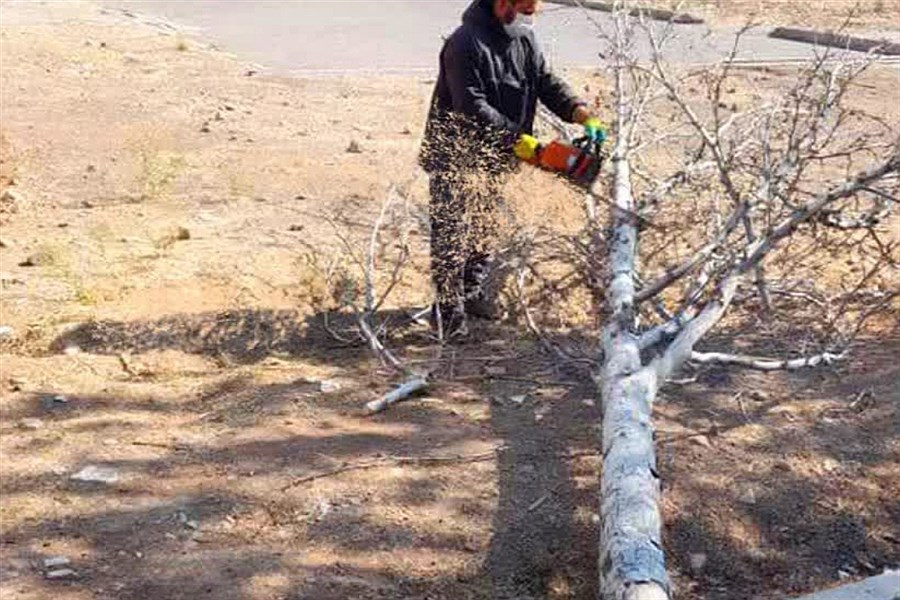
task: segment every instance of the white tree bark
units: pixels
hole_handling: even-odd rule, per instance
[[[600,377],[603,412],[602,438],[603,466],[601,481],[601,534],[599,552],[600,596],[602,600],[668,600],[669,587],[661,541],[661,519],[658,506],[659,490],[651,417],[653,401],[656,395],[658,379],[656,369],[642,365],[635,312],[635,274],[637,255],[637,225],[633,218],[634,205],[627,152],[627,137],[619,130],[613,154],[614,182],[613,227],[609,250],[610,275],[607,296],[609,315],[603,330],[604,363]],[[618,124],[625,123],[625,100],[620,86],[618,96]]]

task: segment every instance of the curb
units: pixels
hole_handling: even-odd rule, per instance
[[[893,43],[886,40],[877,40],[827,32],[822,32],[793,28],[778,27],[769,33],[768,36],[774,38],[840,48],[860,52],[870,52],[883,55],[900,56],[900,43]]]
[[[900,597],[900,571],[888,571],[881,575],[873,577],[857,583],[844,586],[830,590],[801,597],[795,600],[895,600]]]
[[[677,24],[703,24],[704,20],[685,13],[676,13],[671,11],[651,8],[637,8],[629,11],[630,16],[646,16],[656,20],[666,21],[670,21]],[[611,3],[605,2],[601,2],[594,0],[545,0],[549,3],[580,7],[606,12],[613,12],[615,6]]]

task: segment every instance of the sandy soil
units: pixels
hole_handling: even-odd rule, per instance
[[[749,19],[762,25],[791,26],[830,30],[845,28],[851,31],[865,32],[895,30],[900,22],[900,0],[812,0],[805,2],[796,2],[785,0],[670,0],[667,6],[705,18],[718,25],[744,25]]]
[[[473,599],[589,599],[596,594],[597,403],[588,372],[556,365],[513,324],[480,329],[474,341],[445,353],[441,376],[428,395],[369,418],[360,409],[394,382],[362,346],[346,347],[324,331],[321,309],[331,302],[316,261],[343,252],[336,231],[352,241],[366,236],[391,183],[405,186],[414,220],[425,214],[425,180],[414,164],[432,81],[410,78],[296,80],[260,76],[239,60],[207,49],[193,38],[147,27],[127,27],[80,4],[60,22],[5,25],[0,32],[2,106],[0,180],[13,193],[2,206],[2,323],[15,331],[2,347],[0,592],[4,598],[78,600]],[[770,599],[805,592],[900,563],[900,403],[899,336],[887,333],[862,345],[852,360],[828,370],[777,376],[704,368],[692,384],[667,387],[657,410],[667,549],[680,600]],[[523,221],[572,224],[581,210],[578,195],[541,174],[525,171],[510,184],[510,201]],[[402,309],[428,302],[425,223],[408,231],[414,259],[383,314],[403,323]],[[424,327],[398,324],[392,340],[409,360],[428,358],[432,350]],[[878,74],[863,94],[871,109],[894,115],[889,96],[897,73]],[[785,333],[746,323],[760,347],[784,348]],[[89,464],[113,470],[117,480],[94,484],[71,478]],[[65,556],[75,574],[49,580],[45,558]],[[594,73],[571,74],[592,93],[603,87]],[[709,343],[727,348],[727,337]]]

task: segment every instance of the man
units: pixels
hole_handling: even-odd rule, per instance
[[[540,0],[474,0],[463,15],[462,23],[446,41],[440,55],[440,70],[426,127],[420,161],[430,176],[430,196],[432,275],[437,297],[432,319],[448,337],[466,333],[466,316],[495,318],[496,309],[488,278],[502,176],[517,166],[516,156],[525,160],[533,158],[539,144],[531,134],[538,100],[563,120],[585,125],[585,134],[598,141],[606,137],[602,124],[562,80],[550,72],[534,37],[532,22]]]

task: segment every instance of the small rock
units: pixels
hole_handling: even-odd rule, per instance
[[[755,505],[757,501],[755,492],[751,489],[747,489],[743,493],[742,492],[738,498],[739,501],[745,504]]]
[[[5,287],[15,285],[21,285],[25,283],[22,279],[13,276],[7,273],[0,272],[0,286]]]
[[[44,428],[44,422],[37,418],[25,418],[19,421],[18,425],[21,429],[26,430],[34,431]]]
[[[592,513],[591,516],[591,520],[592,524],[599,525],[601,521],[601,519],[600,515],[596,513]]]
[[[0,326],[0,341],[10,339],[14,336],[15,332],[13,328],[9,326]]]
[[[191,239],[190,231],[186,228],[181,226],[177,228],[175,235],[175,239],[179,241],[185,241]]]
[[[712,448],[712,444],[710,440],[707,436],[703,435],[697,435],[699,436],[694,436],[690,438],[692,444],[707,448]]]
[[[18,263],[18,266],[23,267],[32,267],[37,266],[37,262],[34,256],[29,256],[22,261]]]
[[[411,129],[409,127],[405,127],[401,132],[402,135],[411,135],[412,133]]]
[[[63,395],[59,394],[51,397],[51,401],[54,403],[63,404],[65,404],[69,402],[68,398]]]
[[[135,551],[134,554],[135,557],[139,559],[143,558],[143,553],[139,551]]]
[[[213,119],[216,121],[222,121],[225,119],[224,118],[221,112],[217,111],[214,115]]]
[[[95,204],[90,201],[86,200],[84,200],[80,203],[82,208],[91,209],[95,207]]]
[[[71,578],[75,578],[78,576],[76,572],[71,569],[56,569],[58,570],[53,570],[46,573],[46,578],[51,580],[55,580]]]
[[[495,375],[505,375],[507,372],[507,368],[500,366],[488,366],[484,369],[486,374],[494,376]]]
[[[6,239],[2,238],[0,238],[0,248],[7,248],[11,247],[11,243]]]
[[[582,401],[582,404],[587,407],[593,408],[596,404],[594,400],[590,399],[586,399]]]
[[[168,532],[164,534],[164,537],[169,540],[176,540],[177,538],[178,537],[174,534],[170,532]]]
[[[24,197],[21,192],[8,188],[7,188],[0,197],[0,202],[11,205],[14,209],[16,207],[24,201]]]
[[[245,72],[245,76],[250,77],[254,76],[259,72],[253,69],[250,69]]]
[[[518,406],[521,406],[525,401],[527,396],[525,395],[517,395],[509,397],[510,402]]]
[[[211,129],[210,130],[209,122],[204,122],[201,127],[199,131],[202,133],[210,133]]]
[[[194,520],[189,520],[184,523],[185,527],[186,527],[193,530],[198,530],[199,526],[198,522]]]
[[[57,556],[55,557],[50,557],[43,560],[43,566],[48,569],[66,566],[70,564],[70,559],[64,556]]]
[[[322,393],[328,393],[336,391],[340,389],[340,385],[336,382],[332,380],[324,380],[319,383],[319,388]]]
[[[234,111],[235,109],[236,108],[232,105],[228,104],[224,104],[222,107],[224,110],[229,111]]]
[[[771,395],[764,391],[758,390],[754,390],[750,392],[750,398],[755,401],[760,402],[765,402],[771,400]]]
[[[70,479],[77,481],[91,483],[103,483],[105,484],[116,483],[120,478],[119,472],[112,468],[93,465],[88,465],[70,477]]]
[[[66,222],[61,222],[63,223],[58,223],[57,226],[59,228],[66,228],[70,225]]]
[[[352,153],[359,154],[363,152],[362,148],[356,140],[352,140],[346,150],[347,153]]]
[[[708,559],[707,555],[704,553],[692,553],[690,556],[690,564],[691,568],[694,572],[698,572],[702,571],[706,564]]]
[[[86,168],[86,172],[91,173],[96,172],[96,166],[92,164],[88,164]]]
[[[299,232],[304,230],[305,229],[304,225],[300,225],[294,224],[296,225],[291,225],[288,229],[288,231],[295,232]]]

